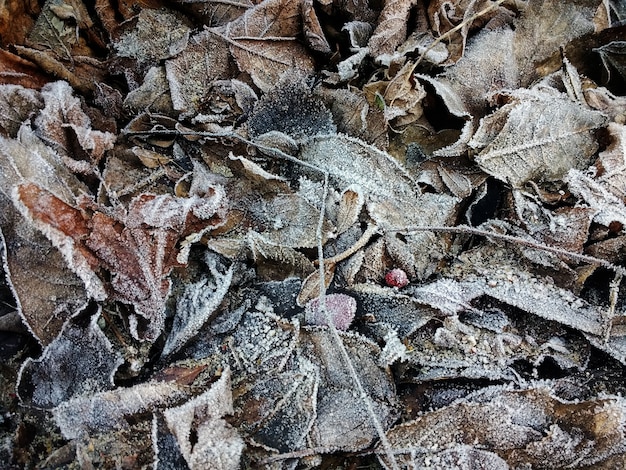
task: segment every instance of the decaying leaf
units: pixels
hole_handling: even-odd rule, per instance
[[[125,24],[119,32],[119,38],[114,44],[118,56],[135,59],[142,63],[157,65],[159,61],[173,57],[185,49],[189,41],[190,29],[184,22],[181,16],[170,10],[142,9],[136,17]]]
[[[256,86],[265,91],[271,89],[283,73],[292,69],[296,69],[308,74],[314,70],[314,61],[304,46],[295,41],[296,37],[302,33],[302,8],[306,1],[274,0],[267,0],[244,12],[244,14],[227,25],[225,33],[231,52],[235,59],[240,70],[249,73]]]
[[[52,408],[76,396],[92,394],[114,388],[113,376],[123,360],[97,325],[100,315],[99,311],[90,315],[75,317],[66,323],[60,335],[48,345],[39,359],[26,361],[21,368],[17,389],[23,403],[40,408]]]
[[[397,449],[397,457],[403,465],[422,467],[436,463],[450,462],[451,452],[457,453],[462,462],[474,455],[473,451],[479,451],[478,460],[496,466],[488,468],[514,468],[525,464],[539,467],[562,468],[598,464],[612,456],[624,452],[626,441],[622,427],[624,420],[624,405],[622,397],[609,397],[588,401],[572,402],[561,399],[555,395],[550,383],[525,386],[518,390],[499,387],[487,388],[449,406],[426,413],[414,421],[397,426],[388,432],[388,439],[393,449]],[[464,468],[455,461],[452,468]]]
[[[43,102],[40,94],[35,90],[16,85],[0,85],[0,132],[3,136],[8,137],[15,138],[23,122],[43,107]]]
[[[163,348],[163,355],[167,356],[176,351],[197,334],[202,327],[216,310],[224,298],[231,284],[233,273],[233,265],[224,274],[218,270],[217,261],[213,258],[207,256],[206,260],[211,275],[204,278],[198,282],[187,285],[184,292],[177,300],[176,314],[172,329]]]
[[[396,47],[406,40],[407,22],[411,8],[418,2],[415,0],[393,0],[385,2],[383,9],[380,14],[376,28],[368,44],[372,55],[376,57],[382,54],[389,54],[393,53]]]
[[[191,470],[213,468],[217,470],[238,469],[241,453],[245,445],[235,429],[224,420],[223,415],[234,413],[232,399],[230,377],[230,370],[226,369],[218,381],[212,385],[210,389],[180,406],[165,410],[164,414],[168,427],[177,439],[181,452]]]
[[[606,124],[606,119],[602,114],[585,108],[562,95],[540,92],[527,97],[522,101],[509,104],[490,116],[482,120],[479,128],[470,142],[471,147],[481,151],[475,159],[483,170],[515,186],[521,186],[530,180],[545,181],[553,181],[563,178],[570,169],[582,169],[588,166],[590,158],[597,149],[597,144],[592,132]]]

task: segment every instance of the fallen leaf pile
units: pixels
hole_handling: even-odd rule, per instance
[[[268,0],[8,1],[0,4],[0,250],[4,268],[0,278],[0,468],[204,469],[421,468],[472,469],[609,469],[626,467],[626,388],[623,383],[626,352],[626,7],[619,0],[386,0]]]

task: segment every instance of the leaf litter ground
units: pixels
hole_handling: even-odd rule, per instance
[[[623,62],[626,12],[619,1],[396,0],[383,2],[320,0],[95,2],[51,0],[38,3],[8,1],[0,7],[0,216],[2,260],[0,328],[0,468],[306,469],[311,468],[444,468],[448,469],[619,468],[626,466],[626,406],[623,381],[626,352],[624,279],[626,207],[626,68]]]

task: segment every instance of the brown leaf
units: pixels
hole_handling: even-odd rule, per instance
[[[302,12],[302,1],[280,0],[267,0],[248,10],[241,16],[227,25],[225,33],[232,54],[236,61],[240,71],[249,73],[254,83],[263,91],[267,91],[274,86],[285,71],[292,69],[298,69],[306,74],[314,72],[314,63],[312,58],[305,47],[296,42],[295,38],[301,34],[303,25]]]
[[[67,82],[58,81],[46,85],[42,88],[41,93],[45,106],[41,112],[35,120],[36,131],[41,138],[53,145],[63,158],[64,162],[72,171],[84,173],[91,173],[93,165],[97,165],[106,151],[112,148],[116,138],[113,134],[92,129],[90,119],[82,108],[80,99],[74,95],[73,90]]]
[[[38,223],[52,228],[73,241],[70,249],[75,260],[69,267],[86,277],[91,273],[84,273],[87,266],[93,273],[103,269],[111,274],[110,286],[112,298],[134,306],[136,314],[147,320],[146,331],[138,332],[137,317],[131,317],[131,332],[135,338],[156,339],[163,327],[165,304],[170,289],[169,272],[180,264],[177,258],[183,253],[174,248],[179,240],[190,233],[197,232],[221,223],[223,195],[218,188],[208,188],[202,198],[196,194],[188,198],[177,198],[167,195],[158,196],[145,194],[132,199],[128,212],[121,221],[101,212],[95,212],[89,219],[77,209],[61,201],[50,193],[30,183],[19,187],[20,200],[28,209],[31,215]]]
[[[43,101],[39,92],[35,90],[16,85],[0,85],[0,133],[6,137],[16,137],[19,130],[23,122],[29,118],[43,107]]]
[[[396,457],[402,465],[422,467],[432,460],[448,462],[453,451],[469,456],[466,446],[484,452],[479,461],[487,458],[488,468],[515,468],[521,465],[544,466],[554,468],[561,468],[567,466],[596,465],[613,455],[621,452],[626,445],[626,438],[621,427],[624,416],[624,400],[619,397],[596,398],[584,401],[568,402],[557,397],[549,384],[539,386],[525,386],[520,390],[509,390],[499,387],[489,387],[453,404],[437,410],[428,412],[416,420],[396,426],[386,434],[393,449],[397,449]],[[562,450],[557,453],[552,452],[555,446]]]
[[[207,29],[191,37],[186,48],[174,58],[165,61],[166,74],[171,92],[171,97],[175,110],[180,111],[187,115],[192,115],[197,113],[201,106],[202,101],[210,90],[213,80],[230,78],[232,67],[228,46],[214,30]]]
[[[387,0],[380,14],[376,27],[372,36],[369,41],[368,46],[373,57],[377,57],[383,54],[390,54],[394,52],[397,47],[405,41],[407,32],[407,24],[411,8],[417,4],[417,0]]]
[[[96,281],[90,294],[86,293],[82,279],[67,268],[67,262],[72,260],[71,249],[50,242],[14,204],[16,186],[31,180],[48,188],[64,200],[73,201],[78,194],[87,190],[60,162],[59,156],[41,142],[27,127],[23,127],[18,136],[18,140],[0,138],[0,205],[2,209],[0,217],[4,246],[3,255],[9,281],[18,304],[18,309],[25,323],[37,339],[44,345],[49,344],[59,333],[66,320],[84,308],[89,294],[100,299],[104,295],[97,280],[87,274],[84,279]]]
[[[119,57],[135,59],[141,64],[157,65],[161,60],[172,58],[185,49],[188,43],[191,29],[186,25],[182,16],[170,10],[143,8],[136,17],[124,24],[116,34],[119,39],[115,40],[113,45]]]

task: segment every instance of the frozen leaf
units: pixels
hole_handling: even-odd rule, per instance
[[[185,115],[192,115],[198,112],[202,103],[210,89],[214,80],[229,78],[232,69],[228,45],[209,30],[205,30],[191,37],[186,48],[174,58],[165,61],[166,74],[171,92],[171,97],[175,110],[180,111]]]
[[[364,197],[360,190],[356,187],[348,188],[342,193],[337,218],[337,232],[341,234],[348,230],[351,226],[357,222],[364,203]]]
[[[589,207],[595,211],[593,218],[594,221],[608,227],[611,223],[616,222],[626,225],[626,205],[623,199],[617,196],[604,184],[578,170],[573,169],[563,178],[568,185],[569,190],[584,201]]]
[[[377,24],[372,36],[369,41],[368,46],[373,57],[379,56],[382,54],[390,54],[394,52],[397,47],[405,41],[407,33],[407,24],[411,8],[417,4],[417,0],[390,0],[385,2],[383,9],[380,14]]]
[[[43,107],[43,101],[39,92],[35,90],[16,85],[0,85],[0,133],[6,137],[10,137],[15,138],[23,122],[27,120]]]
[[[235,406],[235,419],[240,428],[256,443],[285,453],[305,447],[306,439],[316,415],[316,401],[319,382],[319,368],[304,357],[298,356],[289,364],[288,369],[279,373],[263,374],[240,382],[233,392],[237,394]]]
[[[612,122],[608,125],[608,129],[612,137],[612,142],[604,151],[600,153],[596,164],[599,168],[597,179],[603,186],[616,196],[626,202],[626,126]]]
[[[223,189],[216,187],[208,187],[186,198],[176,198],[172,196],[143,194],[132,199],[127,215],[120,221],[102,212],[95,212],[88,220],[79,209],[67,204],[46,191],[33,184],[20,186],[20,200],[28,209],[31,217],[39,223],[53,241],[68,245],[73,261],[70,267],[85,279],[102,269],[110,272],[111,298],[134,306],[135,312],[148,323],[140,334],[136,317],[131,317],[131,332],[135,338],[142,337],[153,341],[163,329],[165,303],[170,289],[169,273],[175,267],[185,262],[184,251],[178,252],[173,248],[179,240],[190,233],[198,233],[222,223],[223,203]],[[46,210],[52,205],[55,211]]]
[[[435,311],[412,296],[399,293],[393,289],[369,284],[356,284],[351,291],[359,301],[359,316],[371,321],[390,325],[400,338],[405,338],[426,324],[437,315]]]
[[[283,73],[292,69],[297,69],[305,73],[311,73],[314,69],[314,61],[304,46],[295,41],[296,37],[302,34],[303,25],[302,16],[302,9],[303,1],[283,0],[267,0],[246,11],[242,16],[227,25],[225,35],[228,39],[230,50],[240,70],[250,74],[255,85],[265,92],[273,88]]]
[[[333,122],[331,113],[327,110],[322,100],[314,95],[310,87],[306,82],[306,78],[296,73],[286,73],[277,84],[262,97],[256,105],[248,121],[249,134],[254,137],[273,131],[279,131],[288,135],[295,140],[299,140],[321,134],[331,134],[337,131]]]
[[[571,168],[581,169],[587,167],[598,146],[593,134],[594,130],[603,126],[607,120],[601,113],[587,109],[563,96],[541,92],[534,97],[529,97],[509,107],[505,107],[482,121],[480,126],[470,143],[474,148],[482,149],[476,160],[481,169],[517,187],[524,185],[528,180],[553,181],[563,178]],[[502,122],[505,115],[506,122]]]
[[[570,402],[557,398],[547,384],[523,387],[520,391],[497,387],[489,387],[449,406],[426,413],[417,419],[397,426],[388,432],[387,437],[401,464],[423,467],[429,462],[445,460],[451,448],[461,450],[467,455],[467,446],[486,452],[497,454],[501,459],[490,457],[488,461],[498,463],[498,468],[519,468],[523,466],[542,468],[578,468],[584,465],[597,464],[613,455],[623,452],[626,442],[622,426],[625,408],[623,399],[619,397],[596,398],[591,400]],[[502,460],[506,461],[507,466],[503,466]]]
[[[57,250],[50,241],[33,226],[14,204],[16,186],[31,180],[47,188],[66,201],[73,201],[82,192],[88,190],[60,163],[60,157],[38,139],[28,127],[22,127],[17,140],[0,138],[0,204],[3,209],[0,218],[4,245],[3,256],[4,266],[22,317],[35,337],[46,346],[59,334],[65,320],[84,308],[88,296],[81,278],[67,268],[66,262],[73,257],[68,247]],[[91,294],[102,299],[104,293],[93,275],[87,275],[84,280],[90,283],[95,280]]]
[[[193,17],[198,19],[204,25],[211,27],[223,26],[239,17],[248,9],[254,6],[254,2],[250,0],[225,1],[221,0],[175,0],[181,7],[190,12]]]
[[[545,244],[562,248],[574,253],[581,253],[588,237],[591,221],[596,211],[590,208],[578,207],[562,207],[551,211],[532,200],[519,191],[514,191],[515,208],[520,220],[525,226],[529,235]]]
[[[492,31],[484,30],[479,33],[469,41],[464,55],[455,65],[448,68],[442,76],[430,80],[434,82],[442,82],[439,87],[435,87],[437,92],[443,97],[453,115],[460,115],[459,109],[464,109],[476,117],[482,116],[489,105],[489,99],[495,93],[504,89],[516,89],[519,85],[519,66],[515,59],[514,50],[515,32],[507,28]]]
[[[316,90],[321,96],[330,112],[337,127],[337,131],[363,140],[382,150],[386,149],[388,145],[387,123],[384,118],[384,113],[379,108],[369,105],[363,93],[355,90],[339,89],[323,89]]]
[[[113,376],[123,361],[119,354],[113,350],[112,346],[97,324],[100,317],[100,311],[72,318],[64,327],[60,335],[46,347],[41,357],[35,360],[29,358],[21,368],[17,387],[18,393],[23,403],[40,408],[52,408],[76,396],[91,394],[113,388]]]
[[[143,111],[166,114],[173,114],[174,110],[165,68],[163,65],[159,67],[151,67],[145,75],[143,83],[137,88],[128,93],[124,101],[124,107],[128,110],[136,112]]]
[[[320,374],[320,381],[317,398],[317,416],[309,435],[312,445],[316,447],[351,450],[355,451],[368,446],[377,436],[365,404],[362,400],[330,333],[327,329],[307,328],[303,331],[301,341],[302,351],[311,362],[319,366]],[[373,410],[384,429],[396,419],[395,390],[388,371],[378,365],[379,348],[374,343],[354,334],[341,333],[341,338],[362,384],[373,404]]]
[[[230,369],[226,368],[221,377],[207,391],[177,407],[164,410],[165,419],[169,428],[176,438],[183,456],[191,470],[213,468],[217,470],[238,469],[241,454],[245,445],[238,432],[223,419],[224,415],[233,414],[233,408],[230,375]]]
[[[291,247],[274,243],[269,240],[262,234],[252,231],[248,233],[247,239],[254,258],[257,261],[259,274],[264,278],[269,279],[283,279],[294,276],[301,278],[305,278],[311,274],[315,269],[313,264],[305,255]]]
[[[485,249],[465,253],[460,258],[461,263],[455,266],[454,275],[459,283],[458,292],[462,293],[465,303],[482,295],[486,295],[531,314],[569,326],[583,332],[601,336],[608,328],[608,320],[602,307],[594,305],[566,290],[555,286],[549,278],[535,275],[520,266],[519,260],[499,249]],[[431,291],[440,290],[445,287],[436,284],[430,286]],[[446,285],[451,281],[445,280]]]
[[[53,411],[54,419],[66,439],[74,439],[93,434],[122,429],[128,425],[128,420],[134,415],[151,411],[155,408],[169,406],[189,396],[190,392],[189,388],[172,382],[165,382],[153,380],[135,385],[128,388],[118,388],[113,390],[75,397],[58,405]]]
[[[203,277],[199,282],[186,284],[184,293],[177,299],[176,312],[173,325],[162,352],[163,357],[169,355],[181,348],[185,343],[195,336],[215,312],[224,298],[231,284],[233,273],[233,265],[224,273],[220,272],[215,258],[207,256],[206,260],[211,276]]]
[[[140,10],[139,15],[123,25],[118,40],[113,43],[119,57],[125,57],[135,59],[142,63],[157,65],[161,60],[173,57],[185,49],[189,39],[190,29],[184,22],[181,16],[169,10],[144,8]]]
[[[416,121],[422,116],[423,112],[421,103],[427,94],[420,83],[415,79],[414,74],[415,63],[407,62],[397,74],[387,83],[381,83],[382,87],[380,93],[385,102],[384,113],[385,118],[388,122],[393,121],[393,126],[404,126],[412,123]],[[368,93],[368,84],[364,88],[365,92]]]
[[[519,64],[521,86],[527,86],[538,78],[537,65],[555,51],[572,40],[594,31],[593,19],[598,5],[596,1],[576,0],[569,2],[562,2],[555,0],[544,2],[534,1],[528,2],[516,27],[514,46],[515,59]],[[544,33],[550,30],[550,34]]]
[[[301,7],[302,9],[301,14],[302,16],[305,44],[314,51],[324,54],[330,54],[332,50],[326,38],[322,27],[320,23],[312,0],[302,0]]]
[[[35,121],[36,133],[45,141],[52,145],[63,158],[64,163],[74,172],[87,173],[92,172],[92,167],[98,163],[106,151],[112,148],[116,138],[113,134],[92,129],[90,119],[82,108],[80,99],[76,97],[70,85],[64,81],[58,81],[46,85],[42,88],[41,93],[45,106]]]

